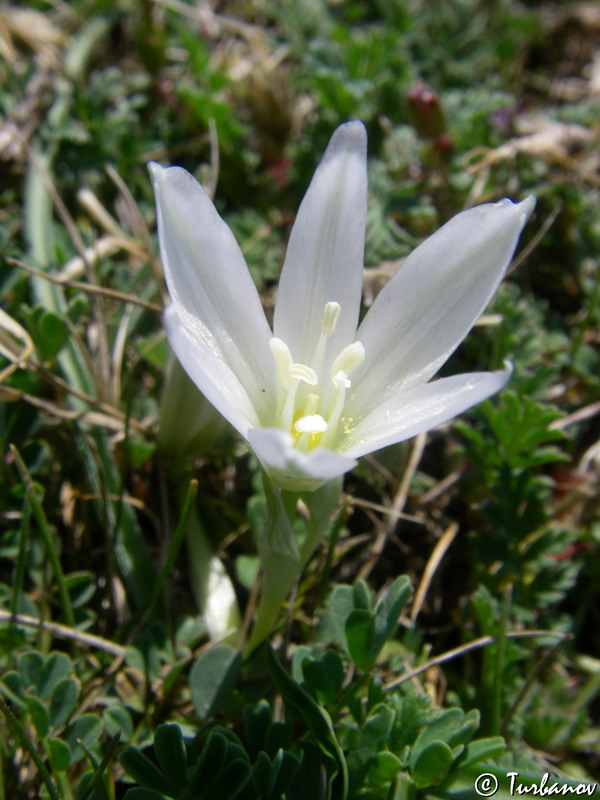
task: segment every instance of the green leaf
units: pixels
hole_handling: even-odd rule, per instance
[[[365,581],[360,578],[354,585],[353,589],[354,603],[355,608],[370,611],[372,606],[371,597],[371,593]]]
[[[132,734],[134,729],[133,722],[129,713],[123,706],[111,706],[104,711],[104,723],[106,732],[110,736],[114,736],[119,730],[121,734],[121,741],[127,743]]]
[[[451,708],[442,712],[439,716],[428,723],[418,736],[413,745],[413,752],[415,756],[430,743],[437,740],[444,741],[451,747],[461,744],[470,739],[477,728],[479,723],[479,714],[476,710],[466,715],[460,708]]]
[[[64,319],[57,314],[51,311],[45,311],[37,317],[37,343],[42,353],[45,358],[51,358],[57,354],[66,344],[69,338],[69,331]]]
[[[396,776],[392,790],[389,795],[389,800],[413,800],[416,796],[416,786],[409,776],[403,772]]]
[[[184,740],[180,727],[175,724],[160,724],[156,730],[154,740],[154,750],[157,759],[167,777],[180,792],[188,787],[187,770],[187,755]]]
[[[347,647],[350,656],[355,665],[364,670],[368,669],[372,664],[376,654],[375,645],[375,621],[371,612],[363,609],[356,609],[351,612],[346,621],[345,628]]]
[[[15,671],[6,672],[2,677],[1,682],[4,693],[13,704],[17,705],[20,709],[25,709],[25,698],[23,690],[21,675]]]
[[[300,758],[280,748],[272,762],[265,752],[260,752],[253,767],[253,780],[262,797],[266,800],[279,800],[286,791],[294,778],[300,765]]]
[[[65,724],[68,720],[75,709],[78,700],[79,692],[79,687],[76,681],[72,678],[64,678],[54,686],[50,703],[50,723],[52,728],[56,729]]]
[[[301,750],[301,769],[299,769],[286,794],[287,800],[320,800],[329,796],[324,785],[323,774],[324,768],[322,751],[314,741],[306,740],[299,743]]]
[[[344,666],[340,656],[335,650],[328,650],[322,654],[321,658],[307,657],[302,662],[302,672],[306,682],[324,705],[329,706],[334,704],[342,685],[344,677]]]
[[[215,774],[220,772],[227,759],[228,741],[226,737],[218,730],[213,730],[208,737],[205,743],[200,756],[195,766],[192,770],[189,777],[190,789],[193,794],[197,794],[201,792],[203,787],[211,778]]]
[[[48,711],[44,703],[38,697],[27,695],[25,699],[26,707],[37,734],[39,738],[43,738],[48,734],[49,726],[49,716]]]
[[[345,631],[346,620],[355,607],[353,587],[347,585],[338,585],[334,589],[328,600],[326,609],[319,622],[317,633],[318,642],[336,644],[347,651],[347,645]]]
[[[272,765],[272,781],[270,789],[270,796],[275,799],[280,798],[285,793],[298,772],[301,763],[301,759],[293,753],[280,749],[277,753]]]
[[[23,653],[19,658],[18,663],[18,669],[21,679],[22,686],[26,690],[32,687],[38,689],[45,661],[42,655],[36,651]]]
[[[271,759],[281,747],[289,748],[291,745],[291,724],[278,721],[272,722],[267,732],[264,749]]]
[[[466,745],[464,750],[457,762],[456,767],[461,769],[465,769],[479,762],[494,758],[502,754],[506,749],[506,744],[503,738],[499,736],[475,740]]]
[[[73,608],[81,608],[86,606],[96,590],[96,580],[93,572],[83,571],[73,572],[65,576],[64,582],[69,594]]]
[[[235,798],[237,794],[248,782],[252,774],[252,768],[246,760],[238,759],[229,763],[220,773],[216,775],[212,783],[203,789],[201,796],[203,800],[223,800],[223,798]]]
[[[171,797],[175,796],[177,791],[171,782],[155,764],[148,758],[136,747],[129,747],[119,755],[118,759],[121,764],[127,773],[143,787],[150,788]]]
[[[253,766],[253,780],[262,797],[268,798],[271,792],[272,778],[272,764],[267,754],[261,750]]]
[[[239,739],[234,732],[224,728],[215,728],[210,734],[204,746],[199,760],[189,776],[190,796],[195,797],[200,797],[204,800],[223,800],[236,797],[237,792],[241,790],[250,779],[252,774],[252,769],[247,754],[243,748]]]
[[[416,758],[411,757],[411,769],[412,777],[416,785],[420,788],[428,786],[434,786],[440,783],[445,777],[453,762],[454,758],[453,752],[445,742],[439,741],[433,741],[418,753]]]
[[[71,750],[67,742],[57,737],[48,739],[48,748],[49,758],[54,772],[59,772],[67,770],[71,761]]]
[[[376,753],[369,770],[369,780],[375,784],[388,784],[402,768],[402,763],[396,755],[387,750]]]
[[[55,686],[71,672],[71,661],[64,653],[54,652],[47,657],[41,673],[39,684],[39,696],[43,699],[47,699],[51,696]]]
[[[237,680],[241,664],[241,654],[232,648],[225,645],[219,645],[208,650],[201,654],[195,662],[191,670],[189,679],[192,699],[195,710],[201,718],[205,719],[223,706],[230,694]]]
[[[147,788],[135,787],[127,791],[124,797],[124,800],[166,800],[166,796],[160,792]]]
[[[381,618],[382,624],[377,626],[377,631],[382,630],[381,634],[377,638],[377,646],[379,650],[387,640],[393,636],[397,627],[399,617],[408,599],[412,592],[412,586],[410,580],[407,576],[403,575],[396,578],[376,605],[375,614],[378,619]]]
[[[267,733],[272,721],[272,713],[270,705],[266,700],[263,699],[253,706],[245,706],[243,713],[245,738],[248,743],[250,752],[255,759],[259,752],[266,749],[265,744]]]
[[[353,752],[357,753],[362,761],[366,761],[370,757],[375,755],[387,742],[393,726],[395,717],[395,712],[387,705],[382,703],[375,707],[361,728],[358,740]]]
[[[78,744],[77,739],[81,739],[91,749],[96,743],[102,732],[102,721],[98,716],[92,713],[86,713],[77,718],[69,727],[64,737],[71,747],[72,753],[72,763],[74,763],[82,758],[84,754]]]
[[[348,777],[346,761],[342,750],[336,738],[331,720],[327,713],[293,680],[279,663],[271,647],[268,643],[266,647],[267,664],[270,675],[276,687],[280,692],[286,706],[293,715],[304,722],[311,732],[322,751],[333,759],[337,766],[337,771],[341,777],[342,785],[342,796],[346,798],[348,783]]]

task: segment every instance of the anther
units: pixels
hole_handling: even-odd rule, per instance
[[[334,333],[341,310],[340,304],[334,301],[330,301],[325,304],[322,325],[322,332],[324,336],[330,336]]]
[[[291,363],[287,368],[287,373],[290,378],[302,381],[310,385],[317,385],[318,381],[318,377],[314,369],[301,363]]]
[[[352,374],[362,363],[365,357],[365,351],[364,347],[360,341],[356,341],[343,349],[333,362],[330,371],[331,378],[341,371],[348,376]]]
[[[289,374],[289,368],[292,364],[293,360],[289,349],[285,342],[279,338],[274,337],[269,340],[269,346],[273,356],[278,376],[285,389],[289,389],[292,380]]]

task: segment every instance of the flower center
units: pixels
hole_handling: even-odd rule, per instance
[[[329,339],[335,330],[341,311],[341,305],[336,302],[327,302],[324,308],[321,331],[310,365],[294,362],[289,348],[283,340],[273,336],[269,343],[276,367],[278,389],[276,425],[292,435],[295,447],[306,452],[319,445],[332,448],[342,414],[347,391],[351,385],[349,377],[364,360],[365,352],[361,342],[356,341],[344,348],[332,361],[329,369],[325,369]]]

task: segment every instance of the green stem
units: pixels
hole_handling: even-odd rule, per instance
[[[91,765],[94,772],[93,776],[87,785],[83,793],[79,795],[79,800],[86,800],[90,797],[97,786],[102,790],[105,797],[107,793],[102,785],[102,778],[110,763],[113,759],[119,746],[120,734],[119,730],[111,739],[102,761],[98,764],[93,754],[82,739],[78,739],[78,744],[84,751]]]
[[[192,479],[189,484],[182,510],[174,535],[169,545],[166,557],[160,572],[154,581],[145,605],[140,608],[128,623],[128,630],[132,630],[150,615],[162,591],[168,577],[171,572],[185,535],[189,516],[198,488],[198,483],[197,479]]]
[[[282,490],[272,485],[265,473],[263,476],[267,506],[266,528],[258,543],[263,575],[260,598],[253,630],[245,649],[246,654],[250,653],[270,635],[277,621],[281,605],[289,595],[294,584],[313,554],[319,542],[328,529],[332,515],[341,494],[341,478],[329,482],[314,492],[301,494]],[[294,526],[297,502],[301,496],[310,511],[310,520],[305,538],[300,548],[296,541]]]
[[[11,613],[13,616],[11,619],[10,628],[14,626],[13,617],[18,613],[24,578],[25,568],[27,559],[29,536],[31,513],[31,494],[28,490],[25,495],[22,522],[19,534],[18,553],[13,584],[11,603]]]

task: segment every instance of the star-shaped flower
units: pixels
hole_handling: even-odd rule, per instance
[[[408,438],[448,420],[502,388],[510,376],[510,370],[471,373],[430,381],[481,315],[505,273],[523,227],[535,204],[532,197],[518,204],[507,200],[462,211],[413,251],[378,296],[359,325],[367,196],[366,131],[361,121],[351,121],[336,129],[301,205],[292,230],[279,285],[272,333],[237,241],[198,182],[182,168],[151,165],[157,203],[160,249],[171,302],[164,315],[169,341],[185,370],[211,403],[246,438],[276,486],[299,491],[310,490],[352,468],[360,456]]]

